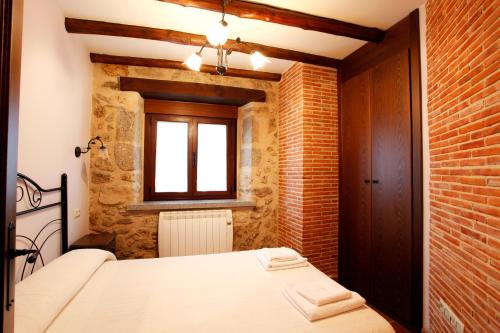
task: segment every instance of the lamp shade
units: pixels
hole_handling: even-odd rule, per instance
[[[202,62],[202,58],[200,54],[198,53],[194,53],[185,61],[182,63],[184,64],[190,69],[196,71],[200,71],[201,64]]]
[[[259,52],[257,50],[250,55],[250,59],[253,66],[253,69],[256,70],[262,67],[267,63],[268,63],[272,62],[266,57]]]
[[[98,156],[103,159],[108,159],[109,157],[108,149],[105,147],[103,146],[98,149]]]
[[[220,21],[210,26],[206,33],[206,36],[209,43],[214,46],[223,45],[225,44],[228,38],[229,32],[228,33],[227,23],[224,21]]]

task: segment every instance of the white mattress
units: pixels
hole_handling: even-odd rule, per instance
[[[281,290],[283,286],[307,280],[313,280],[325,275],[312,266],[272,272],[265,271],[260,265],[253,250],[213,255],[118,261],[108,261],[104,263],[48,327],[47,332],[98,333],[126,332],[149,333],[163,332],[180,333],[200,333],[289,332],[331,332],[340,333],[349,332],[394,333],[391,325],[378,314],[367,306],[344,314],[311,323],[302,316],[284,297]]]

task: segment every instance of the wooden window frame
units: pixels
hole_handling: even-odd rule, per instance
[[[231,106],[196,103],[178,102],[151,100],[145,100],[145,107],[144,171],[144,191],[143,195],[144,201],[175,200],[232,199],[236,198],[236,126],[237,108]],[[188,157],[187,166],[188,192],[156,192],[155,187],[156,165],[156,137],[157,125],[158,121],[181,122],[188,123]],[[196,188],[197,184],[197,165],[196,161],[198,148],[197,131],[198,123],[207,124],[221,124],[227,126],[226,138],[227,146],[227,191],[198,192]]]

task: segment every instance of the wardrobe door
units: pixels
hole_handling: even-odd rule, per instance
[[[370,99],[370,73],[367,71],[345,82],[342,87],[341,128],[342,137],[341,152],[341,225],[340,230],[341,250],[341,280],[347,287],[360,293],[365,296],[369,295],[370,256],[371,183],[370,185],[371,162],[370,160],[371,150]]]
[[[371,302],[381,310],[401,321],[409,323],[411,318],[412,246],[412,158],[409,61],[408,51],[405,50],[375,66],[372,71],[372,180],[372,247]]]

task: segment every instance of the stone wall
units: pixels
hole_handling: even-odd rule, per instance
[[[89,224],[90,230],[97,232],[111,232],[117,234],[117,257],[122,258],[144,258],[157,256],[157,238],[158,212],[144,212],[140,213],[127,211],[127,204],[142,202],[142,190],[144,101],[137,92],[123,92],[118,89],[118,78],[122,76],[204,83],[265,90],[267,98],[266,103],[250,103],[239,109],[238,130],[238,198],[252,199],[257,203],[254,209],[241,209],[233,210],[234,229],[234,250],[254,249],[264,246],[277,246],[278,174],[278,83],[250,79],[214,76],[190,71],[100,64],[94,64],[93,103],[91,126],[91,136],[100,135],[108,149],[108,156],[100,156],[94,148],[90,155],[90,209]]]

